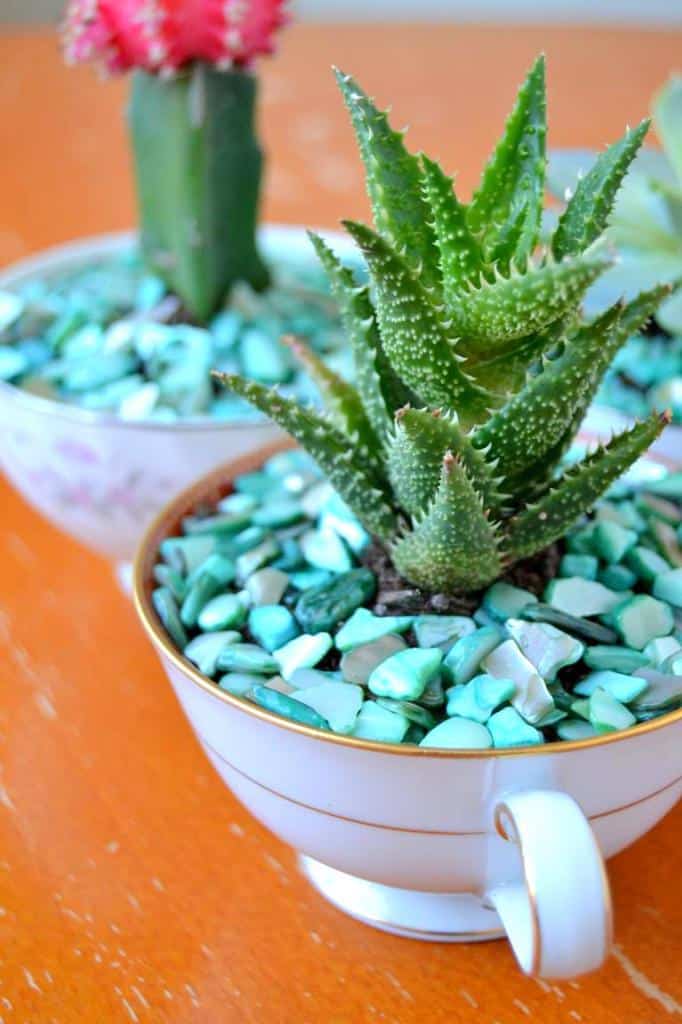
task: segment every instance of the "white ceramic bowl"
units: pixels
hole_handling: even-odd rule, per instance
[[[200,503],[215,501],[229,489],[229,476],[258,466],[273,448],[209,475],[173,501],[149,529],[136,560],[135,600],[138,613],[198,739],[222,779],[257,818],[301,854],[302,868],[313,883],[337,906],[372,925],[403,935],[432,940],[478,940],[508,934],[523,970],[545,976],[570,976],[599,966],[610,945],[610,902],[601,856],[610,857],[640,837],[670,810],[682,792],[682,711],[600,738],[523,749],[457,752],[369,742],[322,732],[284,719],[218,689],[172,646],[151,605],[152,573],[161,540],[178,532],[180,521]]]
[[[0,460],[5,473],[24,497],[58,527],[115,562],[129,563],[144,529],[172,496],[216,466],[255,450],[282,433],[268,421],[217,422],[206,417],[172,423],[134,422],[33,396],[0,381]],[[11,288],[37,277],[43,279],[132,246],[134,235],[123,233],[92,238],[56,247],[0,272],[0,288]],[[317,258],[303,227],[272,224],[261,229],[261,241],[267,255]],[[347,238],[337,233],[322,232],[340,254],[355,251]]]

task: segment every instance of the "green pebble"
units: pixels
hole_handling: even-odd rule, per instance
[[[561,577],[567,577],[578,576],[590,580],[596,580],[599,566],[598,559],[592,555],[584,554],[572,554],[568,553],[562,557],[559,567],[558,575]]]
[[[553,579],[547,586],[545,593],[545,599],[550,606],[566,614],[581,617],[586,617],[603,614],[614,608],[621,601],[621,595],[613,592],[598,582],[586,580],[580,577]]]
[[[213,577],[221,586],[225,586],[234,580],[236,572],[234,562],[228,557],[222,554],[215,552],[211,554],[191,571],[188,576],[187,581],[188,586],[191,587],[200,577],[204,575]]]
[[[210,573],[202,573],[189,588],[181,606],[180,617],[183,624],[189,628],[196,626],[200,612],[219,591],[223,589],[223,584],[214,576]],[[224,625],[232,625],[231,621],[215,625],[215,629],[220,629]]]
[[[293,371],[291,356],[286,348],[275,338],[256,328],[248,328],[243,332],[240,342],[241,371],[244,376],[267,385],[283,384],[291,378]]]
[[[486,672],[498,678],[511,679],[515,685],[515,692],[511,699],[512,706],[528,721],[534,724],[554,708],[554,701],[543,679],[513,639],[508,639],[498,646],[483,660],[482,665]]]
[[[511,618],[506,624],[506,629],[526,657],[546,681],[553,682],[560,669],[578,662],[584,654],[585,645],[574,637],[547,623],[531,623]]]
[[[223,672],[244,672],[262,675],[272,675],[278,671],[278,664],[273,655],[255,644],[247,643],[234,643],[225,648],[218,656],[216,662],[216,670]]]
[[[231,630],[202,634],[193,638],[185,647],[183,651],[184,656],[196,665],[203,674],[211,677],[217,672],[217,658],[226,646],[236,642],[240,642],[242,638],[239,632]]]
[[[336,647],[343,652],[349,651],[353,648],[370,642],[389,633],[399,634],[406,631],[412,624],[413,616],[376,616],[365,608],[359,606],[336,635],[335,640]]]
[[[256,471],[236,476],[233,482],[235,490],[240,493],[247,494],[255,498],[259,499],[264,497],[274,489],[272,477],[266,473],[261,471]]]
[[[654,597],[667,602],[677,608],[682,608],[682,568],[675,568],[662,573],[656,577],[652,590]]]
[[[598,733],[602,734],[624,729],[636,724],[636,718],[624,705],[604,690],[596,689],[589,698],[589,721]]]
[[[217,508],[219,512],[228,513],[232,515],[250,515],[258,506],[258,501],[254,496],[246,494],[233,493],[218,501]]]
[[[449,717],[454,715],[473,720],[484,725],[498,706],[511,699],[514,695],[516,686],[513,680],[497,678],[486,674],[482,674],[475,677],[468,683],[450,688],[447,692],[448,699],[446,709],[446,713]]]
[[[592,547],[592,536],[594,528],[593,523],[581,529],[573,531],[566,536],[566,546],[568,551],[572,553],[583,554],[593,554]]]
[[[159,550],[162,558],[168,564],[182,574],[188,575],[206,560],[209,555],[215,550],[216,541],[214,536],[194,536],[192,537],[177,537],[167,538],[161,542]]]
[[[250,526],[230,539],[231,550],[235,556],[247,553],[257,548],[265,540],[268,535],[265,529],[259,526]]]
[[[193,536],[205,534],[211,534],[226,535],[238,533],[249,525],[251,516],[247,513],[226,512],[221,514],[199,517],[188,517],[183,520],[183,528],[187,536]]]
[[[679,501],[682,501],[682,472],[670,473],[658,480],[652,481],[648,484],[648,490],[657,495]]]
[[[613,624],[627,645],[641,651],[651,639],[668,635],[674,627],[674,616],[669,605],[648,595],[635,595],[616,611]]]
[[[332,731],[344,735],[350,734],[353,730],[363,702],[363,692],[362,687],[343,682],[325,682],[321,684],[294,691],[290,697],[312,708],[328,722]]]
[[[673,636],[657,637],[650,641],[645,647],[642,654],[648,659],[648,663],[657,667],[661,666],[671,655],[675,655],[682,650],[682,646],[678,640]]]
[[[338,535],[332,530],[311,530],[302,535],[300,541],[301,549],[306,562],[312,567],[326,570],[337,573],[345,573],[353,568],[353,561],[350,551]]]
[[[662,671],[674,675],[682,675],[682,651],[676,651],[667,657],[660,667]]]
[[[476,632],[476,624],[472,618],[464,616],[452,616],[432,614],[419,615],[414,619],[413,628],[418,646],[423,648],[434,647],[440,647],[447,651],[460,637]]]
[[[243,601],[237,594],[225,593],[211,599],[204,605],[199,613],[197,620],[199,628],[206,632],[217,630],[222,630],[228,627],[240,627],[246,620],[247,610]]]
[[[453,646],[447,654],[443,663],[443,674],[446,681],[456,684],[466,683],[476,675],[482,660],[494,650],[502,641],[502,634],[496,626],[485,626],[472,633],[461,637]]]
[[[607,566],[598,573],[598,580],[609,589],[617,592],[626,591],[633,587],[637,580],[637,576],[632,570],[621,564],[617,564]]]
[[[273,652],[299,635],[300,631],[299,627],[290,611],[286,608],[277,604],[261,605],[252,609],[249,614],[248,621],[248,628],[255,641],[268,652]]]
[[[342,682],[342,678],[338,672],[330,672],[312,668],[298,668],[291,675],[290,682],[293,688],[299,690],[329,682]]]
[[[590,714],[590,703],[589,698],[581,698],[583,699],[574,700],[570,705],[570,711],[575,715],[579,716],[588,721]]]
[[[529,605],[522,613],[522,618],[536,622],[545,622],[573,635],[594,643],[609,644],[615,643],[618,637],[615,631],[601,624],[592,622],[586,619],[562,612],[546,604]]]
[[[637,713],[647,711],[658,711],[664,709],[671,709],[682,702],[682,676],[667,673],[653,669],[644,668],[637,670],[636,674],[647,682],[647,688],[641,696],[632,702],[632,707]]]
[[[626,561],[628,566],[636,575],[640,579],[646,583],[652,583],[659,575],[670,571],[670,565],[664,558],[651,549],[641,546],[635,546],[628,554]]]
[[[403,744],[418,745],[426,734],[427,730],[420,726],[414,722],[410,722],[406,733],[402,741]]]
[[[293,499],[278,498],[267,505],[263,505],[254,512],[251,517],[253,524],[274,529],[288,526],[299,521],[303,515],[303,511],[300,502]]]
[[[179,649],[184,649],[189,641],[179,614],[177,604],[171,591],[165,587],[159,587],[152,592],[152,601],[159,618],[173,641]]]
[[[365,550],[371,541],[370,535],[356,518],[349,514],[339,514],[327,505],[319,518],[319,527],[323,532],[330,529],[337,533],[345,542],[354,554],[359,555]],[[338,495],[333,495],[339,502]]]
[[[273,562],[271,567],[288,572],[292,570],[301,569],[305,565],[300,547],[297,540],[293,537],[280,537],[281,549],[281,554]]]
[[[408,719],[379,705],[375,701],[369,700],[364,702],[357,719],[352,734],[356,738],[373,741],[389,743],[401,743],[407,733],[410,723]]]
[[[428,732],[419,745],[423,748],[472,749],[487,749],[493,745],[493,738],[487,728],[478,722],[463,718],[455,717],[442,722]]]
[[[333,574],[326,570],[318,569],[303,569],[290,573],[290,584],[296,589],[300,591],[305,591],[314,589],[333,580],[335,578]]]
[[[273,652],[273,656],[284,679],[289,681],[292,675],[297,669],[314,667],[321,661],[332,647],[332,639],[329,633],[321,632],[314,635],[306,634],[300,635]]]
[[[241,582],[245,582],[252,574],[263,567],[280,553],[280,545],[274,537],[264,539],[259,545],[238,556],[236,563],[237,577]]]
[[[579,719],[567,719],[557,724],[557,733],[560,739],[564,741],[574,741],[592,738],[598,734],[595,728],[587,721]]]
[[[381,706],[389,710],[402,715],[414,723],[428,730],[432,728],[437,724],[437,720],[433,713],[419,704],[408,701],[394,699],[386,697],[377,697],[376,702]]]
[[[634,650],[628,647],[613,645],[595,645],[586,649],[583,659],[587,666],[596,670],[610,670],[628,674],[647,664],[649,660],[645,654]]]
[[[495,748],[506,748],[537,745],[544,743],[544,738],[542,732],[526,722],[514,708],[506,707],[491,716],[487,724]]]
[[[338,575],[304,591],[296,603],[295,614],[303,629],[310,633],[333,630],[342,621],[349,618],[362,605],[373,597],[376,587],[376,579],[371,571],[363,567]]]
[[[627,529],[614,522],[606,522],[602,521],[596,523],[592,535],[592,545],[596,554],[610,564],[620,562],[626,553],[637,544],[638,536],[636,532]]]
[[[394,634],[388,634],[368,644],[363,644],[348,651],[342,656],[340,666],[343,677],[346,681],[364,686],[375,667],[387,658],[401,650],[405,650],[406,644],[401,637]]]
[[[325,718],[301,701],[263,685],[254,685],[247,695],[250,699],[261,706],[281,716],[299,723],[329,731],[329,725]]]
[[[169,589],[177,602],[182,602],[186,594],[187,586],[186,582],[182,575],[177,570],[166,564],[160,563],[154,567],[153,573],[155,581]]]
[[[284,571],[269,567],[258,570],[249,576],[245,584],[245,588],[254,607],[278,604],[282,598],[289,584],[289,576]]]
[[[584,696],[591,696],[597,689],[601,689],[623,704],[627,704],[639,697],[648,686],[645,679],[609,670],[602,670],[590,673],[576,684],[574,688],[574,693]]]
[[[502,622],[509,618],[517,617],[521,610],[529,604],[537,603],[537,596],[527,590],[513,586],[505,582],[499,581],[488,588],[483,596],[482,605],[483,609],[494,619]]]
[[[429,681],[439,672],[443,653],[438,649],[408,648],[398,652],[379,664],[372,672],[368,681],[368,687],[375,695],[401,699],[414,700],[420,697]]]

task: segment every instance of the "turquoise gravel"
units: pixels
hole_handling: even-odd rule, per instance
[[[478,596],[469,613],[376,614],[374,602],[382,605],[382,583],[362,561],[368,540],[359,523],[305,454],[296,449],[276,455],[259,470],[235,478],[233,494],[181,523],[182,535],[162,541],[154,574],[153,606],[176,648],[217,688],[300,724],[363,740],[444,749],[480,750],[513,748],[588,739],[623,729],[682,707],[682,562],[680,518],[682,479],[678,473],[639,490],[622,482],[596,508],[593,519],[580,522],[566,537],[556,576],[537,594],[502,579]]]
[[[134,248],[103,256],[84,265],[33,279],[11,291],[0,291],[0,378],[34,395],[131,420],[165,422],[204,417],[226,422],[262,418],[251,406],[213,383],[211,370],[239,373],[266,384],[277,384],[285,395],[316,400],[316,393],[308,377],[300,372],[289,349],[280,339],[287,334],[299,334],[343,376],[351,375],[352,360],[325,277],[314,255],[271,258],[274,287],[259,295],[243,284],[235,287],[227,307],[202,328],[186,322],[177,299],[167,293],[162,282],[145,271]],[[271,527],[294,521],[301,514],[294,503],[277,503],[259,508],[255,521]]]

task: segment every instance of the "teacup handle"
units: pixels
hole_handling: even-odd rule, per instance
[[[511,794],[500,801],[495,808],[495,826],[502,837],[517,844],[519,848],[523,879],[499,884],[487,894],[500,916],[517,959],[524,972],[538,977],[569,978],[600,967],[609,952],[612,939],[612,912],[610,892],[603,859],[590,825],[576,802],[567,794],[556,791],[535,790]]]

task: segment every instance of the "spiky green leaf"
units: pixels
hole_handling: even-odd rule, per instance
[[[359,444],[380,475],[383,471],[381,457],[381,443],[366,414],[359,394],[355,387],[343,379],[334,371],[298,337],[291,335],[281,339],[290,348],[298,362],[306,371],[317,387],[332,424],[354,444]]]
[[[373,462],[366,451],[352,447],[345,436],[316,411],[302,407],[274,390],[232,374],[215,373],[216,378],[238,395],[244,398],[267,415],[295,438],[317,462],[321,469],[341,496],[369,531],[387,541],[398,527],[397,517],[387,498],[383,480],[377,476]]]
[[[333,295],[338,305],[343,326],[349,338],[353,353],[356,386],[360,395],[366,414],[378,436],[384,438],[392,425],[392,414],[394,410],[385,398],[386,382],[377,365],[378,335],[373,309],[366,288],[357,285],[350,269],[343,266],[340,261],[319,235],[309,231],[310,239],[327,274]],[[401,407],[399,401],[395,408]]]
[[[450,307],[455,332],[467,341],[461,345],[465,355],[481,353],[491,356],[506,342],[542,330],[559,318],[578,303],[589,286],[608,265],[610,261],[597,257],[568,258],[560,263],[549,262],[538,268],[522,273],[513,273],[508,277],[499,277],[492,283],[483,280],[478,288],[473,288]]]
[[[620,309],[616,308],[605,313],[596,324],[581,330],[572,338],[558,357],[545,360],[541,372],[530,378],[523,389],[516,394],[475,433],[472,442],[476,447],[491,447],[498,459],[499,472],[508,480],[524,473],[527,468],[540,461],[563,437],[567,424],[572,423],[580,402],[590,386],[608,340],[610,330],[619,317]]]
[[[477,284],[484,269],[484,263],[479,243],[467,225],[466,206],[459,202],[454,191],[453,182],[443,171],[438,164],[422,155],[424,193],[430,208],[439,252],[443,286],[443,295],[446,305],[453,303],[462,289],[469,284]]]
[[[395,565],[404,577],[415,585],[431,590],[455,591],[473,589],[493,579],[501,570],[501,563],[494,529],[486,515],[480,499],[461,464],[452,454],[447,453],[443,460],[439,487],[425,516],[415,518],[412,530],[395,542],[392,549],[392,557]]]
[[[561,216],[552,240],[552,250],[556,258],[561,259],[581,253],[599,237],[606,227],[618,190],[629,167],[641,145],[650,123],[645,119],[635,129],[626,131],[623,137],[600,155],[586,176],[579,180],[574,193]]]
[[[670,417],[655,415],[616,437],[566,472],[539,502],[525,509],[505,524],[505,553],[514,559],[527,557],[563,536],[569,527],[596,502],[612,483],[640,457],[660,434]]]
[[[336,78],[350,114],[366,172],[366,182],[376,228],[399,250],[403,252],[409,265],[418,270],[427,286],[439,287],[440,280],[433,234],[429,221],[428,208],[422,197],[420,185],[421,171],[418,159],[407,151],[403,143],[402,134],[392,129],[385,112],[379,111],[371,100],[351,77],[336,69]]]
[[[497,489],[494,468],[487,463],[482,452],[475,449],[459,425],[456,415],[444,410],[424,410],[405,408],[397,412],[395,431],[389,438],[386,459],[388,474],[395,496],[402,507],[412,515],[424,512],[436,493],[440,480],[444,455],[449,451],[460,460],[472,484],[483,499],[486,508],[495,509],[501,500]]]
[[[343,222],[367,259],[375,292],[375,304],[384,351],[397,374],[422,402],[437,407],[443,406],[455,408],[464,427],[483,422],[496,398],[473,383],[461,369],[452,341],[448,337],[442,321],[421,283],[412,275],[406,265],[383,238],[364,225],[349,221]]]
[[[487,260],[507,263],[513,258],[520,262],[533,252],[538,240],[544,195],[546,119],[545,66],[544,56],[540,56],[528,74],[518,94],[514,108],[507,121],[504,133],[484,171],[481,182],[468,209],[468,226],[480,240]]]

